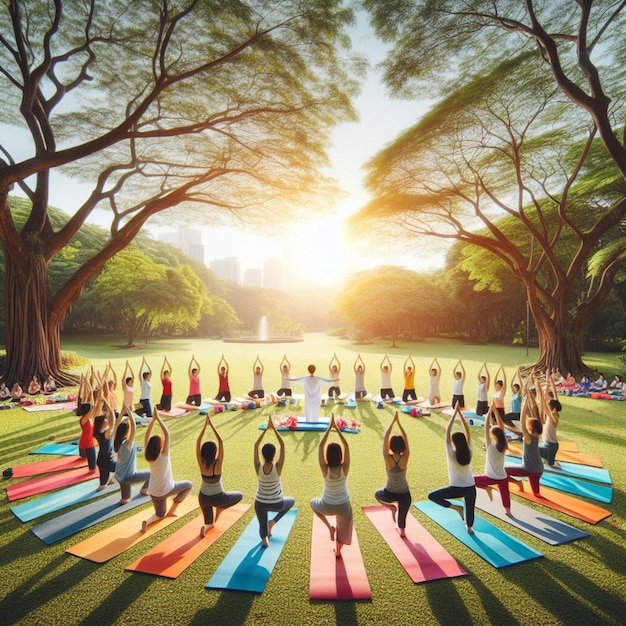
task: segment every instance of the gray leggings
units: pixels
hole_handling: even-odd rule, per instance
[[[272,511],[278,513],[273,519],[274,522],[278,522],[295,504],[295,499],[290,497],[284,497],[281,501],[274,503],[263,503],[255,499],[254,505],[257,518],[259,522],[259,531],[261,539],[263,539],[268,536],[268,512]]]
[[[236,504],[242,500],[243,494],[240,492],[221,492],[221,493],[209,496],[200,492],[198,495],[200,507],[203,513],[204,523],[208,525],[214,522],[213,506],[217,509],[226,509]]]
[[[150,470],[142,470],[125,477],[123,480],[118,479],[120,485],[121,495],[122,499],[130,499],[131,495],[131,485],[136,483],[143,482],[142,489],[147,489],[149,485],[150,474]]]
[[[164,517],[166,513],[167,498],[176,495],[173,501],[175,503],[179,503],[183,501],[192,489],[193,485],[192,481],[178,481],[180,482],[175,482],[174,487],[166,494],[162,496],[151,496],[156,515],[159,517]]]

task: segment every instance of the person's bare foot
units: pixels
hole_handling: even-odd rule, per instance
[[[204,524],[201,526],[200,533],[201,537],[205,537],[207,532],[213,528],[215,526],[212,524]]]
[[[512,513],[510,508],[506,508],[505,510],[505,514],[509,517],[513,517]]]
[[[96,490],[94,491],[99,492],[105,489],[106,485],[99,485],[96,489]]]
[[[149,488],[142,488],[139,493],[142,495],[148,495],[149,491]]]
[[[488,485],[485,489],[490,500],[493,501],[493,487],[489,486]]]
[[[130,499],[124,498],[119,501],[119,505],[124,505],[130,502]]]
[[[467,530],[468,534],[473,535],[474,533],[474,531],[472,527],[471,526],[467,526]]]
[[[458,513],[463,521],[464,521],[464,512],[463,507],[459,505],[451,504],[450,507],[451,508]]]
[[[272,531],[275,525],[276,525],[276,521],[272,520],[268,523],[268,537],[271,537],[272,535]]]
[[[264,537],[262,540],[262,546],[263,548],[267,548],[269,544],[268,537]]]
[[[405,538],[406,536],[405,530],[404,528],[400,528],[400,536],[401,538]]]
[[[331,525],[329,529],[330,533],[331,542],[334,542],[335,540],[336,529],[335,527]]]

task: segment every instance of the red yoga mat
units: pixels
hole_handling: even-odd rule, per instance
[[[352,545],[343,545],[340,557],[336,557],[334,551],[335,544],[330,539],[329,531],[320,519],[314,515],[313,523],[311,553],[310,584],[309,596],[311,600],[358,600],[371,599],[371,592],[356,533],[353,528]]]
[[[192,563],[198,558],[229,529],[236,523],[249,508],[249,504],[240,503],[223,511],[212,529],[207,532],[203,539],[200,535],[200,529],[203,523],[203,515],[198,516],[142,557],[125,568],[127,570],[151,574],[175,579]]]
[[[362,507],[364,512],[381,535],[413,582],[417,583],[466,575],[468,574],[457,562],[411,514],[407,516],[405,532],[406,536],[402,538],[388,508],[378,505]]]
[[[87,466],[87,459],[76,456],[71,456],[44,461],[18,465],[12,468],[13,471],[12,478],[20,478],[73,469]]]
[[[602,520],[610,516],[611,512],[607,510],[583,500],[568,495],[560,491],[543,486],[540,487],[540,496],[538,497],[533,494],[529,484],[525,481],[523,493],[517,483],[510,482],[510,489],[512,493],[525,499],[542,505],[546,507],[563,513],[591,524],[597,524]]]
[[[98,471],[85,468],[80,468],[41,477],[35,478],[7,487],[6,491],[8,500],[11,501],[42,493],[88,480],[98,476]]]

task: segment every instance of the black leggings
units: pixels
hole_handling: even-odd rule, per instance
[[[476,489],[475,485],[468,487],[463,487],[449,486],[433,491],[428,494],[428,498],[432,501],[441,506],[447,508],[452,505],[447,499],[464,498],[465,504],[465,519],[468,527],[473,527],[475,512]]]

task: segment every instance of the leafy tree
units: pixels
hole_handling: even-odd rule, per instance
[[[347,285],[338,298],[337,308],[352,324],[358,337],[365,339],[380,335],[391,335],[393,347],[397,347],[397,341],[402,330],[412,335],[417,331],[422,337],[448,303],[443,295],[432,284],[431,280],[412,271],[393,266],[383,266],[355,274],[347,281]]]
[[[367,232],[382,222],[396,234],[399,228],[411,241],[420,236],[477,245],[474,256],[478,268],[489,269],[483,252],[491,253],[523,283],[537,330],[540,352],[538,367],[582,371],[582,341],[585,327],[605,299],[625,258],[626,238],[618,232],[626,213],[625,180],[595,131],[573,103],[554,89],[552,78],[532,53],[524,52],[516,58],[492,65],[489,73],[479,75],[452,90],[432,111],[369,162],[367,183],[376,196],[353,220]],[[610,253],[604,256],[598,279],[579,290],[590,258],[608,240],[615,242]],[[472,273],[471,278],[480,278],[479,286],[488,285],[495,273],[484,277]]]
[[[349,98],[355,93],[360,61],[350,56],[345,28],[354,17],[340,0],[282,1],[118,0],[63,3],[58,0],[10,0],[0,10],[0,89],[3,95],[0,122],[15,127],[19,141],[5,133],[0,146],[0,238],[5,254],[7,368],[3,377],[10,381],[52,375],[61,382],[73,382],[60,368],[60,330],[69,309],[107,261],[131,242],[146,222],[173,207],[185,207],[185,220],[215,224],[235,215],[242,219],[283,222],[301,212],[329,206],[336,187],[324,174],[329,133],[335,124],[355,117]],[[110,234],[61,286],[51,285],[49,263],[66,248],[95,210],[110,212]],[[54,225],[48,207],[51,179],[60,171],[93,183],[91,194],[64,224]],[[24,226],[18,229],[8,206],[8,193],[16,185],[32,204]]]
[[[156,263],[142,252],[131,246],[118,254],[108,262],[87,291],[90,303],[98,303],[98,310],[104,318],[113,315],[118,319],[127,338],[127,346],[131,348],[139,335],[147,337],[157,329],[166,329],[169,334],[177,334],[198,326],[201,311],[208,309],[209,301],[207,291],[188,265],[173,269]]]

